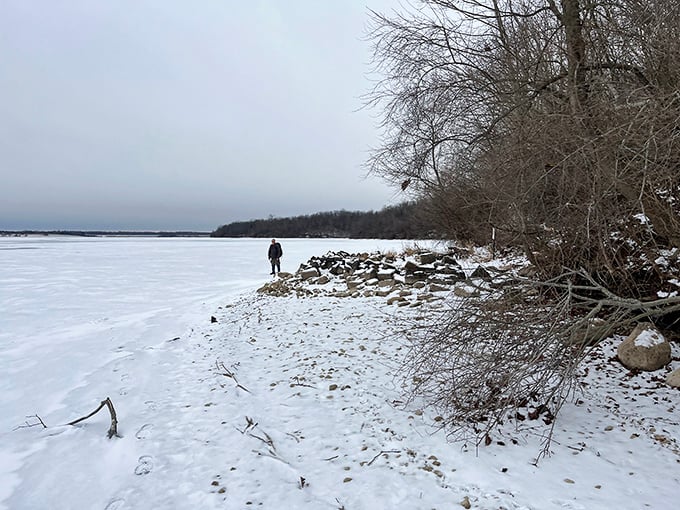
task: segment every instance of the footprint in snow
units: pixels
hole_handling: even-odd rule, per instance
[[[125,504],[125,500],[123,499],[117,498],[112,500],[107,504],[107,505],[104,510],[119,510],[123,508]]]
[[[134,471],[136,475],[146,475],[152,472],[153,468],[153,458],[147,455],[139,457],[138,464]]]
[[[135,437],[142,440],[148,438],[153,428],[153,424],[145,424],[136,432]]]

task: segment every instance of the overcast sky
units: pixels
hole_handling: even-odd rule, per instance
[[[364,39],[369,7],[384,12],[399,5],[396,0],[153,0],[0,0],[0,229],[186,229],[209,230],[232,221],[334,210],[375,210],[401,201],[401,195],[375,177],[365,178],[364,164],[370,147],[377,143],[376,111],[359,111],[361,96],[369,90],[370,44]]]

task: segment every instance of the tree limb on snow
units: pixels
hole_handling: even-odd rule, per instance
[[[94,415],[98,412],[106,405],[109,411],[111,419],[110,427],[107,433],[107,436],[109,439],[113,437],[119,437],[117,430],[117,418],[116,414],[115,409],[109,397],[108,396],[105,400],[101,401],[99,406],[93,411],[88,415],[75,420],[68,423],[68,425],[74,425],[87,419]]]

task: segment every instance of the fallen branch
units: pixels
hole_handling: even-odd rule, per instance
[[[34,427],[40,425],[44,428],[48,428],[47,427],[41,418],[41,417],[36,414],[37,415],[32,415],[25,417],[28,418],[34,418],[38,420],[38,423],[31,423],[27,421],[22,425],[17,426],[14,430],[17,430],[23,428],[29,428]]]
[[[385,454],[394,453],[401,453],[401,450],[381,450],[379,453],[374,456],[372,460],[367,463],[368,466],[370,466],[381,456]]]
[[[448,434],[464,440],[472,432],[476,437],[476,445],[486,444],[495,427],[509,421],[523,420],[526,410],[550,426],[545,436],[540,457],[548,455],[557,416],[564,403],[581,391],[579,364],[604,339],[628,331],[637,321],[657,319],[680,312],[680,297],[673,296],[645,301],[617,295],[584,270],[565,270],[564,274],[547,281],[512,277],[501,282],[496,282],[478,296],[450,301],[450,307],[435,314],[426,322],[411,322],[403,331],[410,345],[402,370],[409,385],[410,398],[424,398],[429,405],[440,410]]]
[[[106,405],[109,411],[111,419],[111,423],[107,435],[109,439],[113,437],[119,437],[117,430],[117,419],[115,410],[111,400],[108,396],[105,400],[101,401],[100,405],[92,412],[86,416],[80,418],[68,423],[67,425],[74,425],[87,419],[94,415]]]
[[[248,393],[252,393],[247,388],[240,384],[236,378],[234,373],[225,366],[224,362],[216,362],[216,367],[218,371],[224,370],[224,372],[219,374],[232,379],[236,385],[236,387],[242,389]]]

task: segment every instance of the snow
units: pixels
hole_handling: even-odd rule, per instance
[[[642,347],[653,347],[660,344],[664,343],[666,341],[664,337],[656,331],[648,329],[640,332],[640,334],[635,338],[634,345]]]
[[[433,408],[407,399],[399,368],[408,347],[398,333],[400,320],[423,314],[422,308],[389,306],[382,298],[274,297],[254,293],[268,279],[267,240],[233,239],[48,238],[0,239],[0,361],[4,374],[0,381],[0,509],[67,508],[133,509],[152,508],[187,509],[395,509],[457,508],[466,497],[478,509],[546,509],[665,508],[680,495],[680,480],[677,412],[680,393],[657,382],[652,374],[631,374],[614,359],[617,338],[605,343],[584,368],[584,393],[578,403],[566,405],[556,423],[550,455],[535,462],[547,429],[540,421],[496,431],[490,446],[448,440]],[[283,240],[282,270],[292,272],[311,256],[333,251],[401,250],[401,241]],[[106,439],[110,419],[105,410],[73,427],[63,424],[89,413],[108,395],[117,409],[120,438]],[[20,425],[37,423],[37,414],[48,427]]]
[[[640,213],[633,215],[633,218],[637,219],[642,225],[650,225],[650,223],[649,219],[646,215],[642,213]]]

